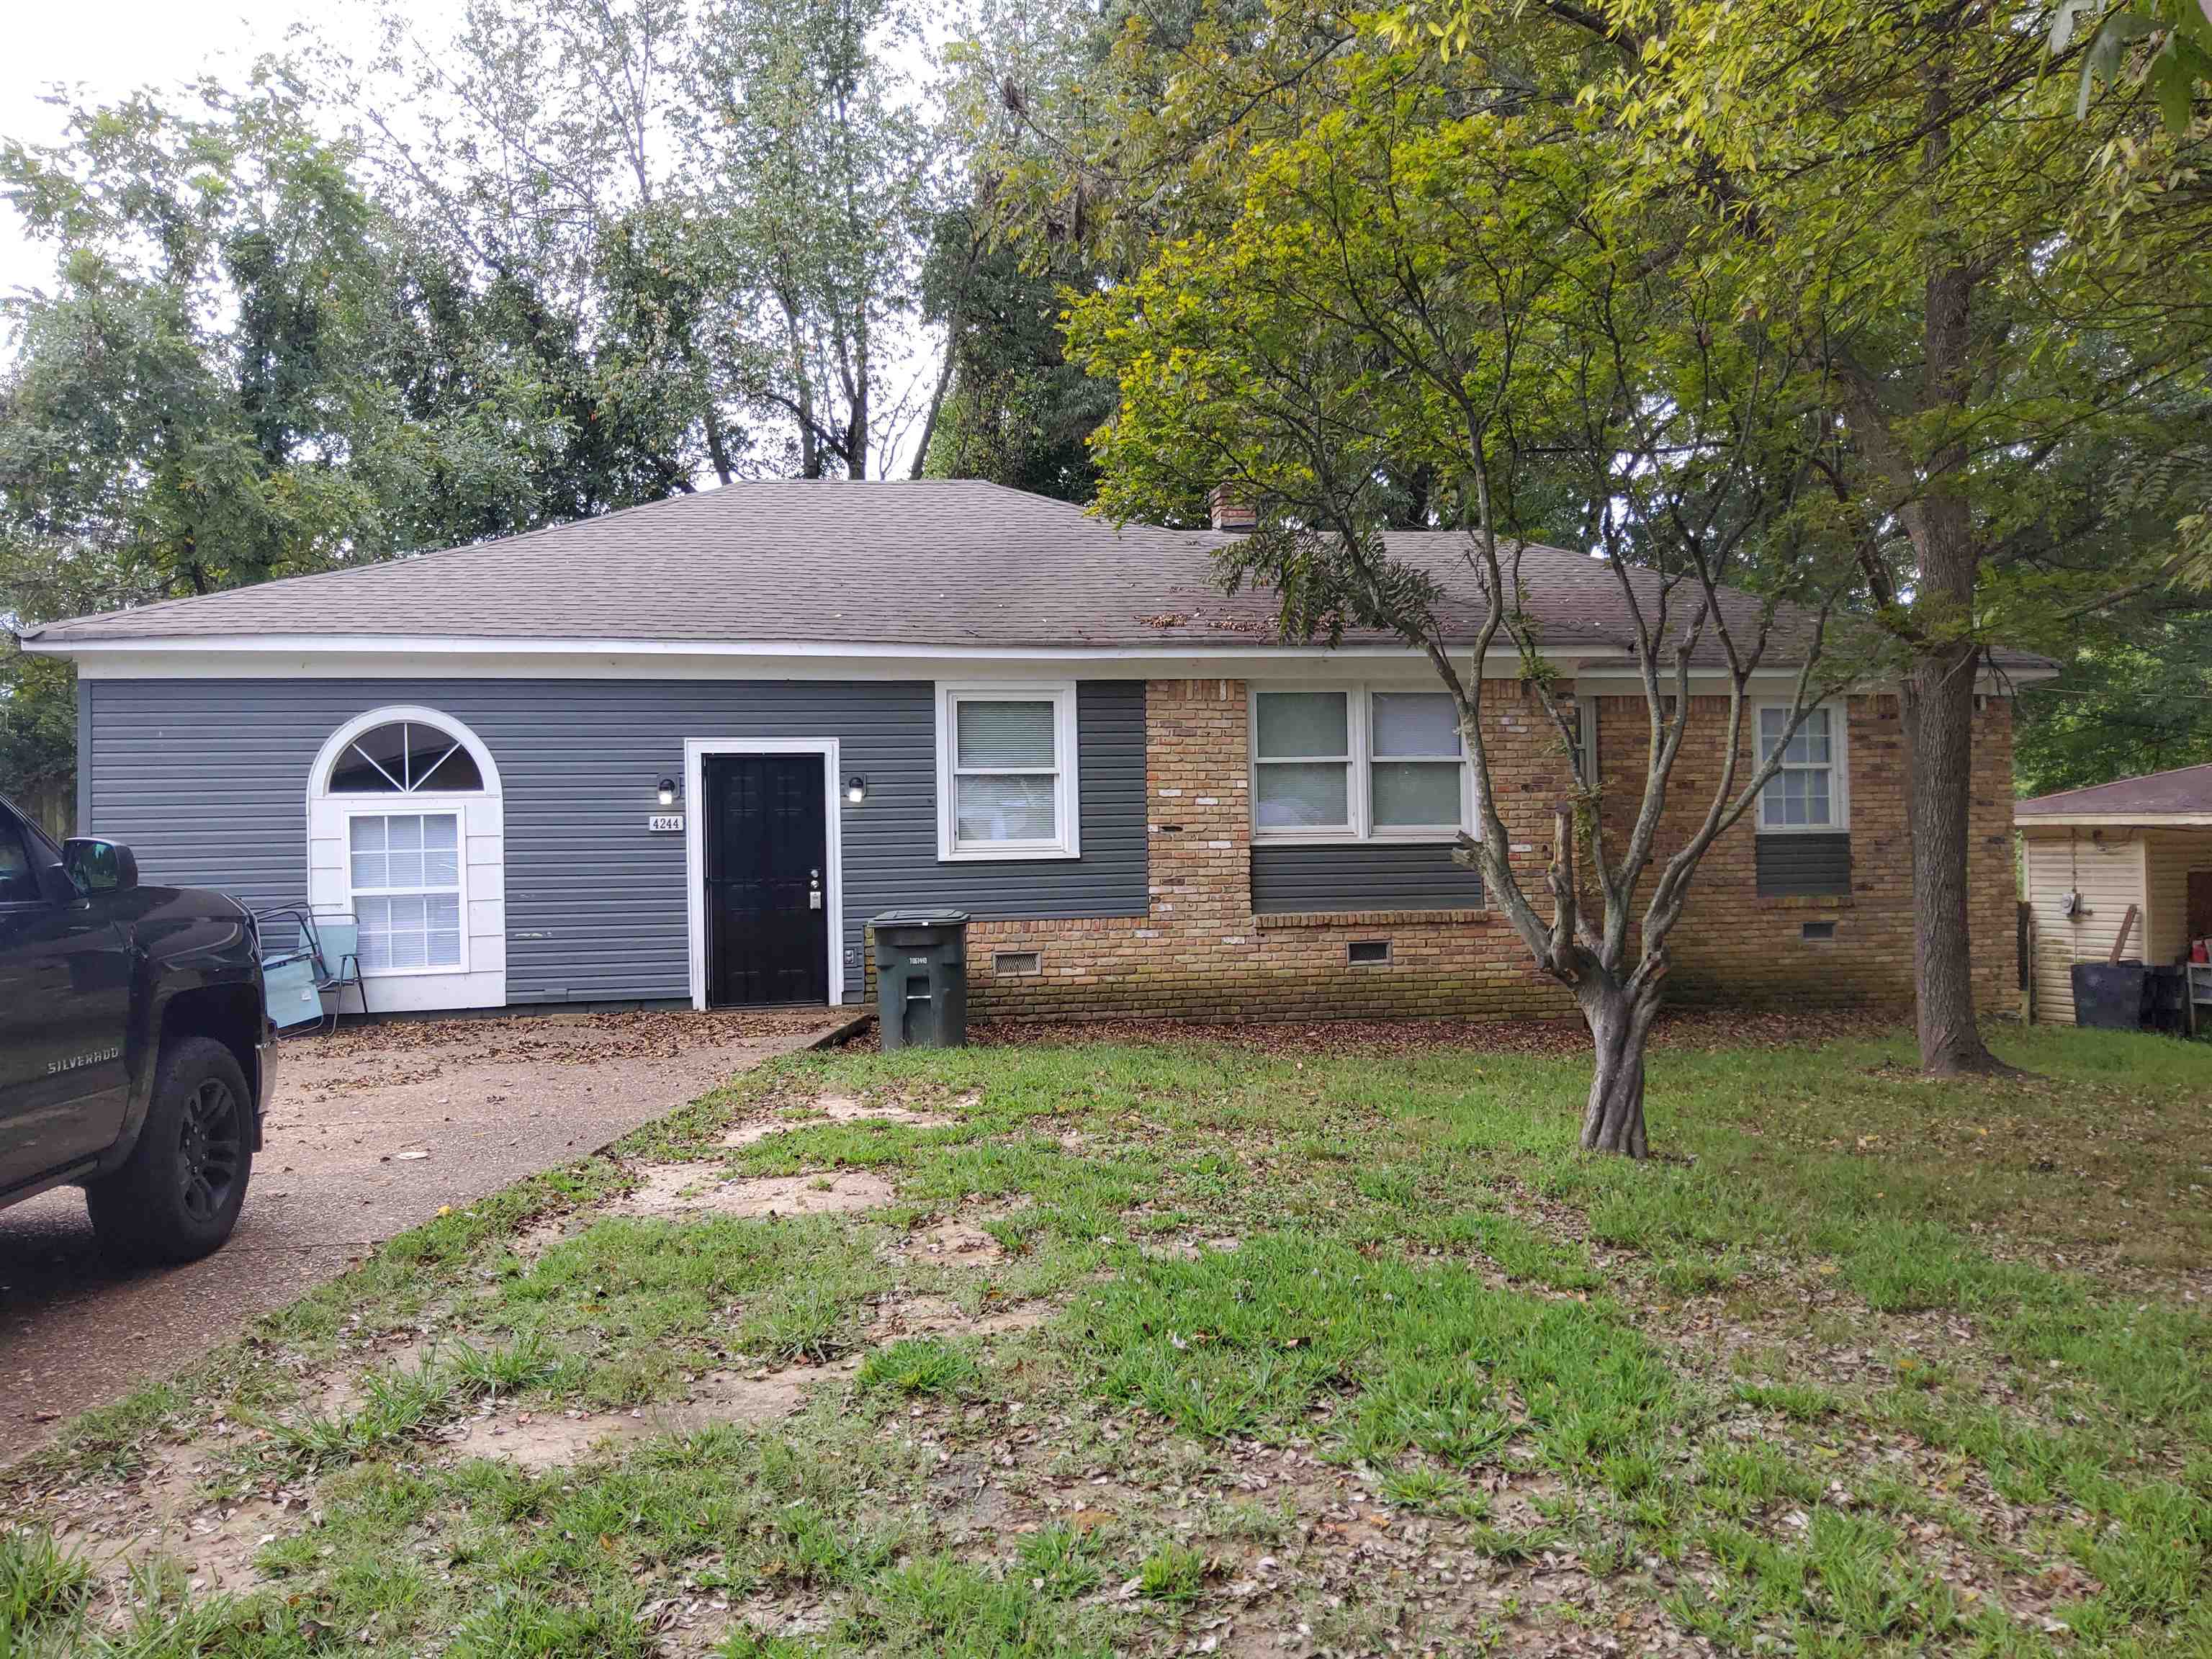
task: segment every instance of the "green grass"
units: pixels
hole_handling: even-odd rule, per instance
[[[720,1598],[742,1614],[722,1650],[734,1655],[932,1654],[1023,1659],[1190,1649],[1262,1553],[1304,1587],[1282,1604],[1336,1645],[1481,1647],[1518,1619],[1540,1644],[1638,1608],[1729,1652],[2150,1655],[2212,1650],[2212,1334],[2181,1279],[2212,1255],[2212,1052],[2156,1039],[2034,1030],[1999,1038],[2029,1079],[1920,1082],[1901,1036],[1792,1049],[1661,1049],[1652,1061],[1652,1164],[1584,1159],[1573,1146],[1583,1062],[1440,1048],[1289,1056],[1204,1041],[800,1056],[763,1069],[592,1159],[416,1229],[184,1376],[82,1421],[17,1479],[26,1518],[73,1480],[112,1487],[195,1437],[219,1494],[285,1480],[313,1486],[313,1521],[284,1516],[259,1564],[270,1589],[237,1601],[199,1596],[160,1565],[105,1589],[37,1525],[0,1541],[0,1651],[550,1655],[658,1652],[645,1610]],[[541,1475],[446,1447],[447,1427],[477,1412],[651,1415],[706,1375],[793,1367],[811,1402],[788,1419],[675,1422]],[[654,1220],[595,1212],[635,1159],[688,1159],[747,1176],[873,1170],[896,1196],[860,1218]],[[1479,1559],[1488,1595],[1413,1600],[1353,1567],[1342,1516]],[[977,1316],[1045,1304],[1039,1329],[909,1335],[896,1313],[914,1296]],[[993,1260],[902,1249],[908,1227],[957,1214],[997,1243]],[[945,1115],[945,1126],[808,1115],[826,1093]],[[1528,1598],[1563,1560],[1590,1578],[1582,1601]],[[343,1375],[351,1403],[321,1411],[302,1365]],[[782,1126],[740,1150],[720,1143],[734,1116]],[[517,1235],[550,1218],[567,1231],[526,1256]],[[419,1362],[369,1358],[428,1331]]]
[[[954,1345],[938,1338],[904,1339],[868,1353],[857,1375],[862,1392],[880,1391],[907,1396],[927,1395],[955,1398],[975,1387],[980,1375],[975,1361]]]

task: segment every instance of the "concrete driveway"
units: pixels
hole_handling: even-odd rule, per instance
[[[181,1368],[265,1311],[340,1273],[392,1234],[526,1176],[588,1153],[768,1058],[813,1044],[847,1024],[850,1011],[567,1012],[374,1024],[289,1042],[239,1229],[222,1252],[182,1268],[124,1273],[96,1252],[79,1191],[64,1188],[0,1213],[0,1443],[16,1453],[47,1437],[61,1420]]]

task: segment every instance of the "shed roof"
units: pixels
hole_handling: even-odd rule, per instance
[[[2180,768],[2054,793],[2015,803],[2016,823],[2063,823],[2076,819],[2142,823],[2212,821],[2212,763]]]

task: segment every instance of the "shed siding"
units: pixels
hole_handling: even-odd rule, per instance
[[[1830,834],[1759,835],[1755,841],[1755,893],[1761,897],[1849,894],[1851,890],[1851,849],[1849,832]]]
[[[1450,846],[1369,843],[1352,845],[1255,846],[1251,853],[1252,908],[1255,914],[1280,914],[1468,908],[1483,905],[1482,884],[1479,872],[1455,864]]]
[[[1071,919],[1146,915],[1145,688],[1141,682],[1087,682],[1079,688],[1081,859],[1060,861],[940,864],[936,856],[934,694],[929,682],[252,681],[90,681],[91,740],[85,750],[91,824],[135,848],[148,881],[220,887],[252,905],[299,900],[307,890],[305,793],[314,755],[332,730],[354,715],[386,704],[422,703],[465,722],[489,747],[501,774],[505,810],[508,997],[514,1001],[688,998],[689,970],[684,837],[647,831],[657,779],[683,774],[686,738],[837,738],[843,771],[867,777],[867,800],[842,808],[847,998],[862,994],[858,956],[867,917],[895,904],[953,904],[988,918]]]
[[[2130,904],[2146,904],[2145,844],[2141,832],[2107,832],[2101,841],[2092,841],[2086,830],[2071,838],[2067,830],[2027,830],[2024,837],[2027,896],[2033,912],[2035,935],[2034,963],[2037,1018],[2047,1023],[2072,1024],[2075,1018],[2069,970],[2076,962],[2100,962],[2107,958]],[[2149,960],[2140,916],[2126,954]],[[2064,895],[2078,888],[2083,906],[2072,919],[2063,915]]]
[[[2144,830],[2147,902],[2147,930],[2143,952],[2146,962],[2168,965],[2182,959],[2188,947],[2188,877],[2191,871],[2212,869],[2212,830],[2169,829]]]

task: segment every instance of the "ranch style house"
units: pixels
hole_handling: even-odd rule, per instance
[[[969,996],[980,1016],[1264,1018],[1571,1012],[1451,848],[1472,820],[1472,788],[1450,703],[1422,659],[1389,635],[1351,633],[1334,647],[1283,642],[1270,594],[1221,592],[1209,555],[1241,527],[1227,507],[1207,532],[1111,526],[1070,505],[977,482],[745,482],[498,541],[49,624],[25,641],[79,671],[78,831],[129,842],[147,881],[219,887],[255,907],[300,902],[359,918],[367,1004],[377,1012],[644,1000],[721,1006],[860,1001],[867,991],[870,917],[894,907],[951,906],[969,912]],[[1877,684],[1814,710],[1759,804],[1710,854],[1674,944],[1673,996],[1751,1004],[1902,1003],[1911,995],[1911,914],[1899,697]],[[1522,566],[1533,614],[1611,801],[1640,799],[1648,723],[1615,577],[1598,560],[1531,546]],[[1972,926],[1987,1003],[2014,995],[2012,684],[2037,671],[2026,660],[1982,685],[1972,780]],[[1510,852],[1539,880],[1572,763],[1510,657],[1486,664],[1485,720]],[[1724,681],[1701,672],[1668,811],[1686,825],[1700,810],[1725,708]],[[1777,659],[1746,741],[1763,743],[1785,713],[1795,664]],[[1449,533],[1393,533],[1392,550],[1448,573],[1462,547]]]

